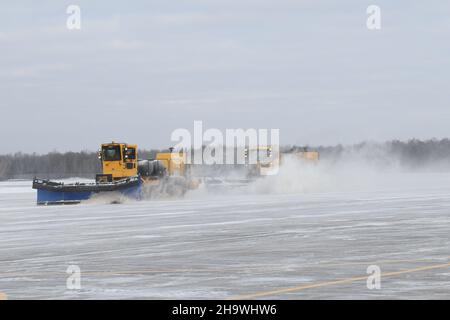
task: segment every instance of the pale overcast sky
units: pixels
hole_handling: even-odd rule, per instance
[[[0,69],[1,153],[79,150],[96,150],[100,143],[115,140],[138,144],[144,148],[169,146],[171,132],[177,128],[193,129],[193,120],[203,120],[206,127],[227,128],[279,128],[282,144],[332,144],[376,140],[450,137],[450,2],[446,0],[426,1],[415,0],[391,1],[249,0],[73,1],[31,1],[2,1],[0,5]],[[66,29],[66,9],[71,3],[81,6],[81,31]],[[381,7],[381,30],[369,31],[366,27],[366,9],[371,3]]]

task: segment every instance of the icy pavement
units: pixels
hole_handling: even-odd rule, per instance
[[[71,206],[36,207],[31,182],[0,182],[0,292],[6,293],[9,299],[115,299],[132,298],[155,299],[225,299],[234,297],[289,299],[398,299],[450,299],[450,175],[423,174],[407,178],[400,188],[394,184],[375,190],[286,194],[239,194],[193,197],[182,200],[128,202],[123,204],[108,204],[94,203]],[[366,285],[366,270],[371,264],[381,267],[381,289],[369,290]],[[81,290],[68,290],[66,286],[68,265],[78,265],[81,270]],[[335,283],[338,279],[350,279]]]

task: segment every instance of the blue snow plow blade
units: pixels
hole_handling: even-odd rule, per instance
[[[43,205],[66,204],[76,204],[88,199],[93,195],[104,192],[118,192],[130,198],[139,199],[141,195],[141,185],[142,183],[140,177],[137,176],[112,182],[102,183],[66,183],[34,178],[32,188],[37,190],[37,205]]]

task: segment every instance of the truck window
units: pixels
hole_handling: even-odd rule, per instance
[[[105,161],[121,161],[120,146],[107,146],[102,148],[102,159]]]
[[[124,148],[124,155],[125,159],[130,159],[134,160],[136,157],[136,152],[134,148],[128,148],[125,150]]]

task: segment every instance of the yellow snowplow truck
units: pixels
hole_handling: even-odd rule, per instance
[[[246,160],[246,164],[249,168],[249,177],[257,177],[277,174],[279,168],[283,163],[283,159],[286,155],[291,154],[298,160],[310,163],[317,163],[319,160],[319,152],[306,149],[287,154],[283,153],[269,145],[270,146],[259,146],[252,148],[244,148],[244,156]],[[253,157],[254,162],[248,161]]]
[[[198,187],[198,182],[190,177],[187,169],[185,154],[176,152],[158,153],[155,159],[147,160],[138,160],[138,145],[112,142],[101,145],[98,155],[102,165],[102,173],[97,174],[93,183],[66,183],[34,178],[32,187],[37,190],[37,203],[41,205],[58,204],[74,204],[90,198],[95,194],[111,192],[117,192],[130,198],[141,199],[144,193],[155,191],[162,192],[172,195],[183,195],[187,190]]]

